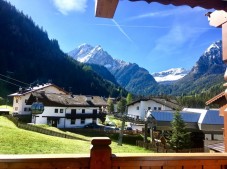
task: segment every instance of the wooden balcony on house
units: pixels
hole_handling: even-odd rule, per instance
[[[89,118],[103,118],[107,115],[104,113],[93,114],[89,113],[91,114],[85,113],[81,113],[79,114],[65,114],[65,117],[68,119],[74,119]]]
[[[110,138],[105,137],[103,138],[93,138],[91,144],[92,142],[93,147],[91,148],[90,155],[37,155],[0,155],[0,169],[227,169],[227,153],[159,153],[137,154],[112,154],[109,145],[111,142]]]

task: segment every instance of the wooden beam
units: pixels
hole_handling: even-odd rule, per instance
[[[115,11],[117,7],[119,0],[96,0],[95,9],[95,16],[98,17],[109,18],[113,18],[113,17],[115,13]]]
[[[227,23],[226,21],[223,25],[222,23],[222,48],[223,60],[225,63],[226,65],[227,63]],[[227,80],[226,78],[225,76],[225,80]]]
[[[224,10],[217,11],[217,10],[213,12],[210,14],[206,14],[208,15],[208,19],[210,23],[210,25],[216,27],[220,27],[225,23],[227,22],[227,12],[223,11]]]

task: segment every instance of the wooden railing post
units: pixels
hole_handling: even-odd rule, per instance
[[[111,169],[111,148],[108,146],[112,143],[111,142],[110,138],[106,137],[94,137],[91,142],[92,146],[90,152],[90,169]]]

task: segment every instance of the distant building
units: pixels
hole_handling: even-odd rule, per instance
[[[207,140],[223,140],[223,133],[224,121],[223,117],[219,116],[219,110],[211,109],[213,110],[202,109],[198,109],[187,108],[182,110],[184,111],[180,111],[181,116],[186,125],[186,127],[189,131],[196,132],[201,131],[204,135],[204,139]],[[150,111],[150,115],[156,120],[156,129],[159,130],[163,131],[172,130],[171,127],[171,121],[173,120],[174,114],[176,112],[170,111],[158,111],[160,112],[154,111]]]
[[[49,83],[45,84],[44,84],[31,87],[24,89],[20,88],[18,92],[8,95],[9,97],[13,97],[13,113],[19,114],[22,115],[27,115],[31,114],[31,105],[26,105],[26,103],[31,94],[31,93],[39,91],[43,91],[51,93],[66,94],[67,94],[67,92],[61,88],[53,84]]]
[[[197,109],[188,108],[182,110],[184,111],[180,111],[181,116],[186,125],[186,129],[190,132],[191,132],[191,140],[193,143],[192,147],[204,147],[206,152],[208,151],[207,146],[211,144],[223,142],[224,139],[223,134],[224,121],[223,117],[219,116],[219,110],[211,109],[213,110],[205,109]],[[172,123],[175,111],[150,111],[150,116],[155,119],[155,123],[156,124],[152,125],[154,130],[161,131],[159,132],[164,133],[172,130],[171,121]]]
[[[92,123],[97,123],[99,119],[104,122],[106,114],[104,111],[107,105],[106,101],[102,97],[96,96],[75,95],[67,94],[61,94],[42,92],[35,92],[37,93],[32,93],[27,102],[27,105],[31,105],[33,103],[38,99],[39,102],[43,103],[44,107],[44,110],[42,114],[34,114],[32,117],[32,122],[36,124],[47,124],[55,127],[62,128],[73,128],[82,127],[87,124]]]
[[[181,110],[181,108],[177,103],[177,102],[173,100],[169,100],[162,98],[155,98],[155,97],[153,98],[141,99],[133,102],[127,105],[128,109],[128,114],[131,115],[135,116],[135,117],[140,119],[144,119],[147,113],[147,111],[166,111],[177,110]]]

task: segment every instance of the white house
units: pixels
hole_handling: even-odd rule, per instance
[[[128,109],[128,116],[133,117],[136,119],[140,119],[144,120],[149,110],[150,111],[166,111],[179,110],[181,109],[177,102],[173,100],[169,100],[162,98],[152,97],[154,98],[148,98],[140,99],[131,103],[127,105]],[[143,127],[144,129],[144,124],[130,123],[130,125],[133,129],[134,130],[141,130],[141,132]]]
[[[140,119],[144,119],[145,116],[148,110],[160,111],[167,110],[165,111],[176,110],[180,110],[180,106],[174,101],[168,100],[161,98],[149,98],[147,99],[141,99],[133,102],[127,105],[128,109],[128,114]]]
[[[33,115],[32,122],[36,124],[46,124],[51,125],[55,127],[62,128],[73,128],[82,127],[87,124],[92,123],[97,123],[98,118],[104,122],[106,113],[104,113],[105,108],[107,105],[106,101],[102,97],[96,96],[74,95],[67,94],[63,94],[49,93],[43,91],[41,92],[32,93],[28,100],[27,104],[31,105],[33,103],[38,99],[39,102],[43,103],[44,107],[44,110],[42,114],[37,114]]]
[[[9,95],[7,96],[13,97],[13,112],[22,115],[26,115],[31,114],[31,105],[26,105],[26,103],[31,94],[31,93],[39,91],[43,91],[51,93],[66,94],[68,93],[61,88],[53,84],[49,83],[45,84],[44,84],[31,87],[28,88],[23,90],[21,87],[18,92]]]

